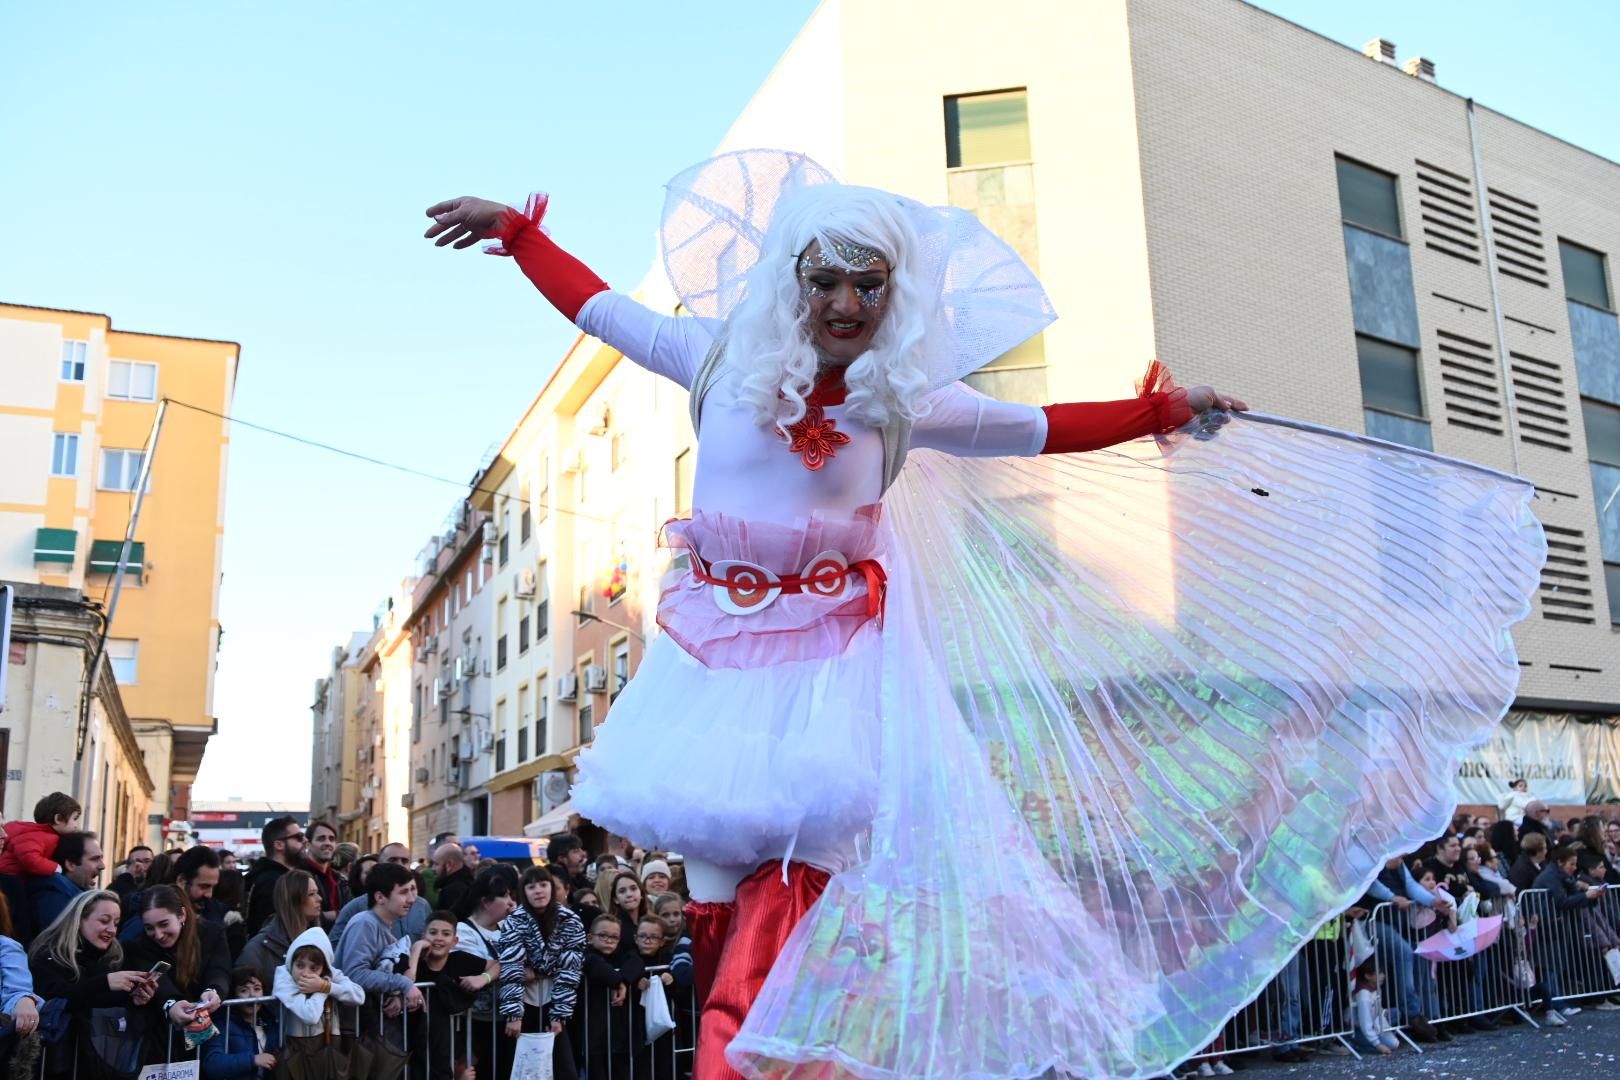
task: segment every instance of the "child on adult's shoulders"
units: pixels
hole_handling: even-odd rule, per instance
[[[14,820],[4,825],[6,841],[0,853],[0,874],[45,876],[57,874],[61,868],[55,859],[60,834],[78,831],[82,809],[76,800],[63,792],[53,792],[38,801],[33,810],[33,821]]]

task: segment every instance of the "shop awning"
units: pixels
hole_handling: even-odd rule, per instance
[[[531,837],[547,837],[567,832],[571,821],[575,814],[571,800],[566,800],[534,821],[524,826],[524,835]]]
[[[71,565],[75,562],[76,548],[76,530],[57,528],[38,528],[36,535],[36,543],[33,560],[37,563],[54,563]]]
[[[123,544],[123,540],[95,540],[92,544],[88,569],[91,574],[112,574],[116,572]],[[130,545],[130,553],[125,568],[126,575],[132,578],[138,583],[142,582],[144,569],[144,542],[135,542]]]

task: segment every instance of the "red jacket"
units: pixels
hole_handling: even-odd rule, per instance
[[[59,837],[51,825],[19,820],[14,820],[5,824],[6,844],[4,852],[0,852],[0,873],[41,876],[55,874],[60,869],[54,859]]]

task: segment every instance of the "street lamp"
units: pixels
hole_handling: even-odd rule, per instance
[[[591,612],[575,610],[570,613],[582,620],[599,622],[613,629],[621,630],[638,641],[645,648],[647,643],[642,635],[628,626],[604,618]]]

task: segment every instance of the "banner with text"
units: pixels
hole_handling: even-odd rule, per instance
[[[1463,803],[1497,806],[1515,778],[1527,779],[1531,793],[1551,804],[1585,804],[1588,793],[1586,755],[1578,729],[1585,726],[1570,715],[1509,711],[1493,738],[1469,752],[1460,766],[1457,781],[1458,799]]]

